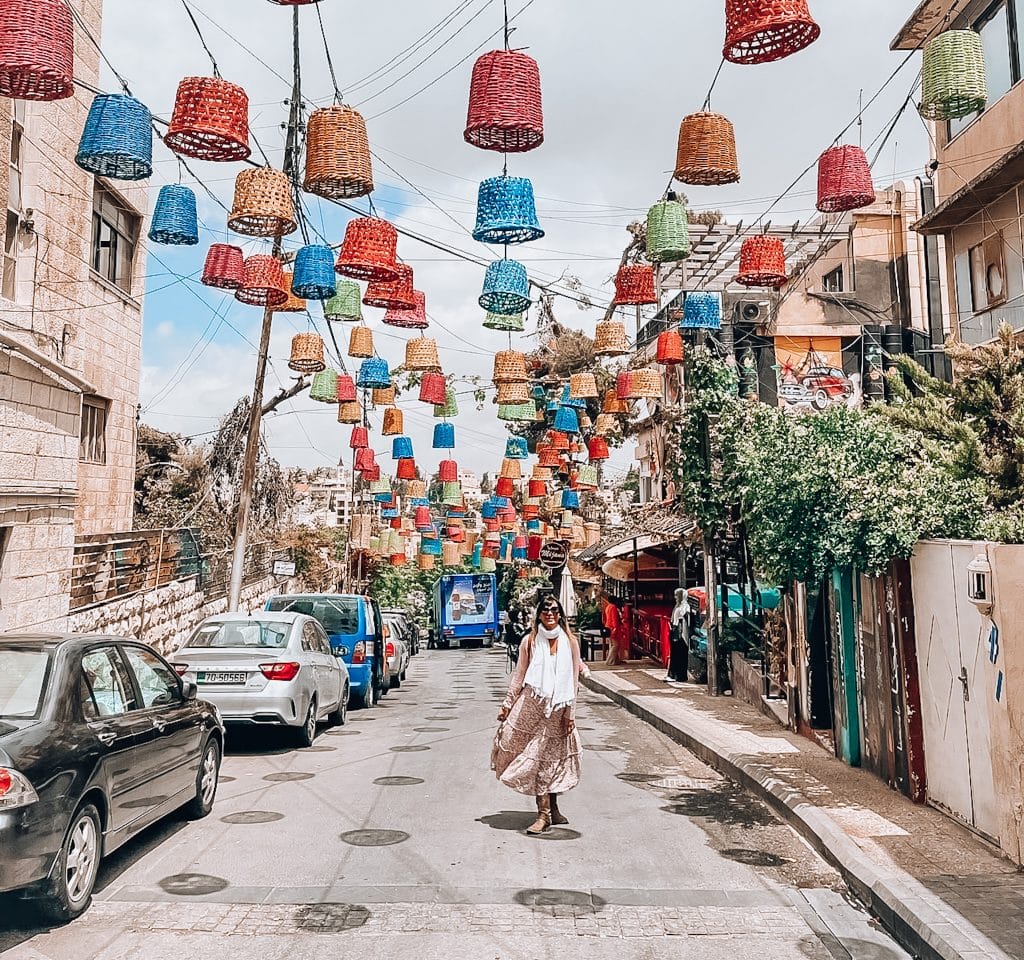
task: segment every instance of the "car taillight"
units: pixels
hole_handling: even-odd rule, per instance
[[[189,669],[188,664],[172,663],[171,665],[177,674],[179,676],[183,676],[187,671]]]
[[[389,659],[393,658],[395,654],[395,645],[391,642],[386,643],[386,658]]]
[[[360,641],[354,645],[352,657],[352,664],[364,664],[366,659],[365,642]]]
[[[265,677],[269,680],[276,680],[289,681],[295,678],[300,669],[300,664],[296,662],[274,662],[270,663],[259,664],[259,668]]]
[[[28,780],[21,774],[10,768],[0,767],[0,810],[7,810],[25,806],[37,802],[38,796]]]

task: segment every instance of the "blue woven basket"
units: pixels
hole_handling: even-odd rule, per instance
[[[684,316],[680,324],[681,329],[721,329],[721,307],[719,298],[716,294],[701,292],[690,292],[686,295],[684,307]]]
[[[148,234],[149,240],[155,243],[169,245],[194,245],[199,243],[196,194],[189,188],[181,185],[165,185],[160,188]]]
[[[493,262],[488,266],[479,303],[482,308],[497,314],[506,315],[521,313],[530,306],[529,285],[526,269],[521,263],[513,260],[499,260]]]
[[[510,499],[504,496],[492,495],[485,502],[491,503],[496,509],[501,510],[506,509],[511,503]]]
[[[564,509],[574,510],[579,509],[580,505],[579,495],[576,490],[568,489],[562,490],[561,507]]]
[[[424,538],[421,541],[421,553],[426,555],[439,556],[442,552],[442,545],[440,539]]]
[[[509,437],[506,444],[505,458],[514,459],[526,459],[529,455],[527,442],[526,438],[520,437]]]
[[[410,498],[409,505],[413,507],[425,506],[429,506],[430,502],[428,498],[424,497],[417,497],[415,498]]]
[[[480,514],[483,519],[493,519],[497,517],[498,507],[493,503],[488,500],[481,505]]]
[[[385,388],[391,386],[391,380],[387,362],[383,358],[374,357],[364,360],[360,366],[357,377],[357,386],[361,388]]]
[[[542,522],[538,519],[531,519],[527,521],[526,527],[528,532],[533,532],[541,530]]]
[[[482,559],[483,543],[477,543],[474,548],[471,560],[472,567],[480,567]]]
[[[512,558],[515,560],[523,560],[527,559],[527,547],[517,547],[513,546],[512,553]]]
[[[571,387],[568,383],[563,389],[560,402],[562,406],[571,407],[577,409],[586,409],[587,403],[586,399],[571,396]]]
[[[397,508],[385,508],[381,510],[381,519],[389,520],[398,518],[401,514]]]
[[[561,406],[556,414],[554,422],[554,429],[566,433],[578,433],[580,428],[578,415],[575,408],[567,406]]]
[[[405,459],[414,457],[412,439],[407,436],[398,436],[393,439],[392,454],[392,459]]]
[[[152,119],[149,109],[135,98],[120,94],[101,94],[96,96],[90,109],[75,160],[77,165],[88,172],[113,179],[135,181],[149,178],[152,173]]]
[[[545,235],[539,223],[536,211],[533,188],[530,179],[502,176],[485,180],[479,185],[477,216],[473,237],[477,241],[494,244],[514,244],[537,240]]]
[[[454,449],[455,445],[455,428],[453,424],[445,421],[434,425],[432,445],[434,449]]]
[[[542,384],[536,383],[531,390],[531,396],[534,401],[547,401],[547,392]]]
[[[297,297],[305,299],[326,300],[336,296],[337,284],[334,268],[334,254],[330,247],[323,245],[308,245],[299,249],[295,256],[292,286],[292,293]]]

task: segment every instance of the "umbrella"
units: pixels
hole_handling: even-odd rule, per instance
[[[576,595],[573,584],[572,576],[567,566],[563,568],[560,588],[559,593],[559,601],[563,609],[567,619],[571,619],[575,617],[578,611]]]

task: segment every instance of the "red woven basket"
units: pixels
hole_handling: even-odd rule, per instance
[[[631,377],[629,371],[620,371],[616,377],[616,397],[622,401],[629,400],[631,393]]]
[[[359,471],[361,473],[363,480],[370,482],[378,480],[381,478],[381,469],[379,464],[373,463],[372,465]]]
[[[526,152],[539,146],[544,140],[543,116],[539,67],[534,59],[523,52],[500,50],[484,54],[475,63],[472,74],[467,122],[463,137],[467,142],[482,149],[511,153]]]
[[[565,451],[569,450],[570,444],[569,438],[567,434],[561,431],[550,430],[548,433],[548,440],[550,447],[557,451]]]
[[[601,437],[592,437],[588,444],[588,456],[591,461],[597,461],[609,459],[610,453],[607,441]]]
[[[780,238],[762,235],[745,238],[741,246],[739,271],[735,282],[748,286],[767,287],[781,287],[788,279],[786,269],[784,244]]]
[[[0,7],[0,95],[26,100],[53,101],[70,97],[74,94],[73,73],[73,26],[71,8],[62,0],[6,0]]]
[[[528,496],[532,498],[537,497],[542,497],[546,496],[547,490],[547,482],[542,480],[534,480],[532,479],[528,481]]]
[[[726,0],[726,36],[722,57],[732,62],[746,64],[765,63],[781,59],[799,51],[815,41],[820,34],[820,28],[811,17],[806,0]]]
[[[214,243],[210,248],[207,255],[201,280],[204,285],[225,289],[236,289],[242,284],[244,272],[244,255],[242,249],[233,245],[222,243]]]
[[[842,212],[868,206],[876,200],[869,160],[861,148],[853,145],[832,146],[820,156],[818,166],[818,178],[817,209],[822,212]]]
[[[440,461],[439,466],[438,474],[440,482],[454,482],[458,480],[458,466],[457,461],[448,459]]]
[[[361,447],[356,449],[354,464],[354,470],[364,473],[368,470],[372,470],[376,465],[375,456],[373,450],[368,447]]]
[[[421,380],[419,400],[426,403],[438,405],[446,403],[446,379],[444,375],[439,373],[424,373]]]
[[[413,291],[413,308],[401,308],[395,307],[389,308],[383,319],[384,324],[391,326],[408,329],[425,329],[429,323],[425,308],[425,294],[421,291]]]
[[[281,263],[274,256],[262,254],[253,254],[245,260],[243,278],[240,286],[235,292],[235,298],[248,305],[279,307],[289,300],[289,291]]]
[[[664,365],[674,365],[683,362],[683,344],[681,335],[678,330],[673,329],[664,331],[658,335],[656,361]]]
[[[397,232],[391,224],[378,218],[366,217],[351,220],[347,226],[344,241],[335,268],[340,275],[357,279],[376,281],[393,281],[399,276],[396,262]]]
[[[397,463],[396,474],[396,479],[401,480],[415,480],[417,475],[415,460],[411,458],[400,458]]]
[[[373,281],[368,284],[362,303],[367,306],[387,309],[410,310],[416,306],[413,283],[413,269],[404,263],[396,263],[397,276],[391,281]]]
[[[215,161],[236,161],[250,157],[247,94],[241,87],[217,77],[186,77],[179,84],[171,120],[164,142],[175,153],[194,158]]]
[[[337,380],[337,400],[340,402],[355,402],[357,399],[357,391],[354,379],[350,374],[339,374]]]
[[[360,450],[368,447],[368,429],[364,426],[353,426],[350,438],[349,447],[355,450]]]
[[[657,302],[654,273],[653,267],[645,264],[624,265],[619,268],[615,280],[616,293],[614,301],[615,305],[640,305],[653,304]]]
[[[496,483],[495,492],[496,496],[509,497],[515,496],[515,481],[510,478],[503,478],[499,477]]]

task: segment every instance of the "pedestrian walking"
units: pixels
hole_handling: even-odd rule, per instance
[[[678,588],[675,592],[675,603],[670,618],[670,656],[667,674],[665,680],[670,683],[683,682],[687,681],[689,627],[690,610],[686,591]]]
[[[563,609],[557,598],[552,595],[543,598],[538,606],[532,632],[522,641],[517,665],[498,715],[500,724],[492,746],[491,766],[502,783],[519,793],[536,797],[538,819],[525,831],[530,835],[543,834],[552,824],[559,825],[569,822],[558,808],[557,797],[579,783],[581,743],[575,724],[575,707],[580,676],[590,673],[582,660],[578,641],[568,626]]]

